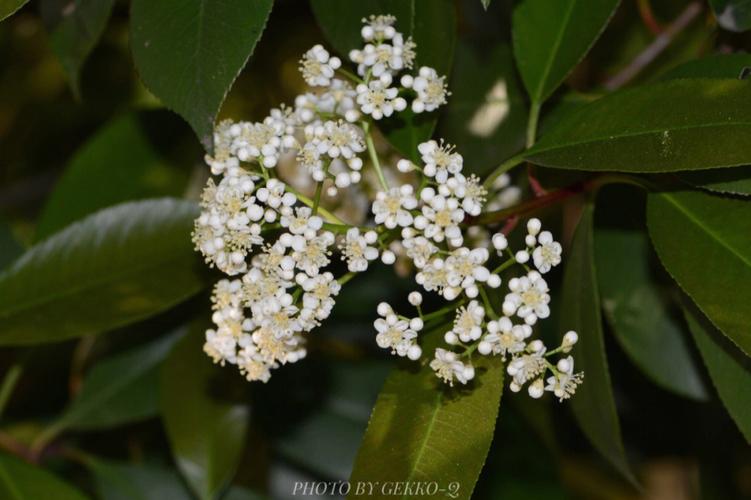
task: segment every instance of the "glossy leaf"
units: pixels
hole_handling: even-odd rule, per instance
[[[721,27],[731,31],[742,32],[751,29],[751,0],[710,0],[709,2]]]
[[[56,185],[39,218],[37,226],[37,239],[42,239],[61,229],[67,225],[101,208],[136,199],[161,196],[176,196],[181,194],[187,182],[187,173],[165,162],[151,143],[140,123],[140,118],[147,120],[158,120],[164,112],[150,112],[139,114],[131,113],[116,119],[102,129],[77,152]]]
[[[463,156],[465,171],[478,174],[485,173],[524,147],[527,112],[520,84],[516,76],[511,51],[507,45],[501,43],[488,52],[487,47],[477,48],[467,44],[458,44],[450,86],[452,94],[439,123],[438,135],[457,147]],[[472,78],[467,78],[467,74],[472,74]]]
[[[575,231],[564,274],[561,307],[561,331],[573,330],[579,333],[580,339],[572,353],[575,363],[575,370],[584,372],[584,379],[569,403],[580,428],[591,443],[623,476],[634,482],[634,478],[624,452],[619,420],[617,415],[604,343],[600,305],[594,261],[593,230],[593,205],[587,205]]]
[[[177,332],[145,345],[103,360],[93,366],[84,379],[81,391],[65,412],[56,426],[60,431],[64,428],[72,428],[80,430],[92,430],[103,429],[152,417],[158,413],[158,368],[181,333]]]
[[[24,250],[22,245],[17,241],[8,225],[0,221],[0,271],[4,269],[23,253]]]
[[[311,0],[314,13],[329,42],[347,60],[348,51],[364,46],[360,33],[362,25],[361,19],[380,14],[391,14],[397,18],[396,27],[406,37],[411,36],[417,46],[415,68],[425,65],[435,68],[439,74],[448,75],[452,65],[454,52],[456,23],[453,3],[449,0]],[[432,135],[436,124],[437,112],[415,115],[408,109],[395,118],[382,121],[379,126],[389,140],[402,154],[415,160],[417,144],[429,139]]]
[[[713,383],[723,403],[747,441],[751,444],[751,391],[746,390],[751,384],[751,360],[726,339],[694,305],[686,301],[684,309],[685,316]]]
[[[28,464],[6,454],[0,454],[0,498],[11,500],[32,500],[43,499],[66,500],[86,500],[85,496],[60,479],[40,468]]]
[[[650,248],[647,236],[643,232],[609,229],[595,231],[595,253],[598,281],[603,309],[617,339],[624,350],[640,369],[662,387],[681,395],[698,400],[706,399],[707,394],[684,337],[680,322],[671,314],[671,304],[661,289],[650,266]]]
[[[103,210],[70,226],[31,248],[0,276],[0,325],[0,345],[55,342],[74,337],[98,333],[142,319],[168,308],[193,295],[205,285],[205,270],[190,241],[190,234],[198,209],[194,203],[165,198],[123,204]]]
[[[707,171],[682,172],[679,175],[681,179],[691,185],[703,188],[703,189],[723,194],[728,194],[744,196],[751,196],[751,166],[745,166],[733,168],[717,169]]]
[[[533,103],[542,103],[563,81],[570,72],[585,55],[604,29],[619,4],[619,0],[522,0],[513,11],[512,27],[514,54],[523,81]]]
[[[220,402],[212,398],[208,393],[210,381],[217,369],[203,351],[204,329],[194,328],[175,347],[164,364],[160,378],[161,408],[163,420],[174,458],[192,491],[203,500],[215,498],[233,477],[244,448],[249,414],[247,406]]]
[[[662,75],[659,79],[664,80],[683,78],[718,78],[739,79],[743,74],[745,69],[751,67],[751,54],[743,53],[733,53],[731,54],[717,54],[690,61],[673,68]]]
[[[559,122],[525,154],[526,158],[539,165],[568,169],[600,171],[659,172],[706,169],[751,164],[751,115],[749,105],[751,101],[751,85],[746,81],[711,79],[687,79],[669,81],[614,93],[583,107]]]
[[[470,387],[445,388],[427,364],[418,370],[395,368],[387,379],[374,408],[350,480],[354,485],[358,481],[383,483],[391,481],[435,481],[447,488],[452,481],[459,484],[456,498],[469,499],[482,467],[493,437],[503,385],[504,365],[498,357],[490,359],[483,357],[476,362],[477,375]],[[432,332],[424,348],[431,353],[442,337],[442,331]],[[410,498],[409,493],[395,498]],[[353,490],[349,497],[359,497]]]
[[[747,354],[751,354],[751,310],[748,306],[751,302],[751,289],[748,285],[751,279],[751,203],[743,200],[713,196],[701,192],[686,191],[649,194],[647,216],[649,230],[653,244],[664,267],[711,321]]]
[[[75,0],[60,6],[62,10],[59,17],[59,22],[52,30],[50,37],[51,48],[59,59],[68,78],[71,88],[76,96],[80,96],[80,85],[79,81],[80,71],[89,55],[103,34],[112,11],[115,0]]]
[[[263,31],[272,6],[272,0],[160,0],[133,0],[131,8],[131,46],[136,67],[146,87],[167,106],[188,121],[206,148],[211,149],[214,120],[227,93],[253,51]]]
[[[0,21],[1,21],[11,16],[28,2],[28,0],[0,0]]]

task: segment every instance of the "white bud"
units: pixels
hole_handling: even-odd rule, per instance
[[[566,373],[570,373],[571,368],[571,364],[569,360],[567,358],[563,358],[558,361],[557,365],[557,369],[561,372]]]
[[[492,239],[492,243],[495,249],[499,251],[505,250],[507,248],[508,244],[507,238],[501,233],[496,233]]]
[[[447,331],[444,336],[444,340],[447,344],[452,345],[456,345],[458,342],[458,338],[456,334],[452,331]]]
[[[413,345],[408,349],[407,356],[409,359],[414,361],[418,360],[421,357],[422,351],[419,345]]]
[[[541,221],[537,218],[533,218],[528,220],[527,224],[527,228],[529,235],[535,236],[536,235],[540,232],[541,228]]]
[[[500,287],[502,281],[500,277],[496,274],[491,274],[488,278],[486,282],[486,283],[489,287],[494,289]]]
[[[528,392],[529,396],[535,399],[541,398],[544,393],[544,384],[542,379],[538,379],[528,386]]]
[[[384,264],[389,265],[393,264],[395,262],[396,258],[395,254],[392,251],[388,250],[384,250],[381,255],[381,260]]]
[[[523,264],[529,261],[530,256],[528,252],[523,250],[521,250],[515,253],[515,259],[518,263]]]
[[[382,302],[378,304],[377,308],[377,312],[380,316],[384,317],[391,313],[392,313],[392,309],[390,305],[386,302]]]
[[[484,341],[481,341],[478,346],[478,352],[482,355],[487,355],[491,353],[492,349],[492,344],[488,342]]]
[[[411,329],[417,331],[423,330],[422,329],[424,325],[423,322],[421,318],[418,317],[416,318],[411,319],[409,324]]]
[[[414,306],[418,306],[422,304],[423,297],[422,297],[421,293],[417,291],[414,291],[409,294],[408,299],[409,303]]]
[[[535,236],[531,235],[527,235],[525,238],[525,243],[528,247],[532,247],[536,246],[537,240]]]

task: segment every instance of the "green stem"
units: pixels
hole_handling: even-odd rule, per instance
[[[337,281],[338,281],[340,285],[343,285],[350,281],[351,279],[355,277],[357,273],[353,272],[348,272],[340,277]]]
[[[487,312],[492,320],[498,320],[498,316],[492,306],[490,300],[484,287],[480,286],[478,288]]]
[[[503,271],[516,263],[516,261],[514,257],[512,255],[512,257],[501,264],[495,269],[491,272],[494,274],[497,274]]]
[[[346,223],[332,213],[322,207],[318,207],[318,213],[328,222],[334,224],[342,225],[346,225]],[[286,188],[287,190],[295,195],[300,202],[312,208],[315,206],[315,202],[295,189],[287,183]]]
[[[385,192],[388,190],[388,186],[381,168],[370,131],[370,122],[362,122],[362,126],[365,133],[366,143],[370,158],[378,177],[380,183]]]
[[[317,183],[316,190],[314,196],[313,204],[312,209],[312,214],[317,215],[319,208],[323,185],[324,181],[322,181]]]
[[[524,161],[524,157],[522,153],[506,160],[493,170],[484,181],[483,186],[487,189],[491,188],[494,181],[500,176],[520,164]]]
[[[541,104],[537,102],[532,102],[530,108],[527,127],[526,136],[526,147],[530,148],[534,145],[536,138],[538,121],[540,112]]]
[[[464,303],[466,299],[463,299],[458,302],[454,304],[451,304],[428,314],[425,315],[421,318],[425,321],[427,321],[444,315],[455,310],[459,307]]]

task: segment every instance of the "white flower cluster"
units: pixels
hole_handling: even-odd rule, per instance
[[[366,271],[375,259],[413,269],[416,285],[448,302],[443,308],[423,314],[423,294],[415,290],[407,298],[418,314],[405,318],[384,302],[377,306],[376,345],[413,362],[422,359],[421,332],[454,321],[444,336],[445,346],[435,349],[427,363],[444,382],[466,384],[476,376],[472,356],[501,356],[512,379],[509,387],[516,392],[527,383],[530,396],[538,397],[548,390],[562,400],[573,394],[583,375],[574,371],[571,355],[551,364],[547,358],[558,353],[568,354],[577,340],[576,332],[568,332],[559,348],[548,350],[540,340],[531,340],[534,324],[550,315],[548,286],[543,276],[561,262],[561,246],[536,218],[528,221],[524,248],[513,253],[503,232],[492,235],[470,222],[486,208],[515,204],[520,193],[504,174],[492,186],[490,195],[477,176],[465,173],[463,157],[443,140],[430,140],[418,145],[419,165],[405,159],[396,162],[397,172],[383,173],[371,132],[375,122],[411,107],[413,113],[432,112],[445,103],[448,94],[443,77],[430,67],[420,67],[415,75],[401,73],[414,67],[416,44],[395,30],[395,17],[381,15],[362,20],[364,47],[348,54],[358,69],[351,73],[320,44],[308,50],[300,62],[300,72],[312,91],[297,96],[292,107],[280,106],[261,122],[222,122],[215,129],[213,154],[205,159],[218,180],[210,179],[202,195],[200,216],[196,220],[192,239],[207,263],[228,276],[217,283],[212,294],[214,327],[206,332],[205,352],[217,363],[235,365],[248,380],[268,380],[273,369],[306,357],[305,335],[329,317],[342,287],[354,274]],[[326,209],[323,191],[331,197],[361,181],[374,193],[370,210],[374,226],[348,225]],[[281,180],[289,164],[312,181],[316,193],[306,196]],[[525,271],[508,280],[506,295],[501,294],[502,276],[514,266]],[[347,272],[336,278],[337,253]]]

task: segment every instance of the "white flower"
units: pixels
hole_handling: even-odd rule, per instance
[[[525,354],[515,358],[510,362],[507,368],[507,373],[513,377],[510,387],[512,391],[517,392],[527,381],[531,380],[544,373],[546,366],[543,350],[529,354]]]
[[[408,75],[402,78],[401,82],[404,87],[411,88],[417,93],[417,97],[412,101],[412,110],[416,113],[429,112],[433,111],[442,105],[446,103],[446,97],[449,95],[446,84],[444,75],[439,77],[435,69],[424,66],[419,69],[418,76],[413,78]]]
[[[462,342],[467,343],[477,340],[482,336],[482,327],[484,322],[485,310],[478,302],[473,300],[466,306],[461,307],[457,310],[452,331]]]
[[[457,288],[461,287],[470,298],[476,297],[478,293],[476,282],[486,282],[490,276],[489,270],[482,265],[487,261],[489,255],[487,249],[483,248],[478,248],[470,250],[464,246],[453,251],[450,256],[446,258],[445,264],[447,269],[447,282],[450,287]]]
[[[378,192],[372,208],[376,224],[382,224],[389,229],[393,229],[398,226],[405,227],[411,225],[413,221],[413,217],[410,211],[417,207],[417,200],[414,195],[414,191],[411,185],[405,184],[400,187],[395,187],[386,192],[382,191]]]
[[[441,242],[447,238],[450,240],[459,242],[463,239],[459,225],[464,219],[465,213],[462,209],[458,200],[452,197],[448,198],[438,195],[436,195],[429,199],[428,203],[422,207],[422,214],[416,217],[414,223],[414,227],[423,231],[424,236],[437,242]]]
[[[442,187],[447,194],[451,194],[462,200],[462,207],[465,212],[473,216],[479,215],[486,200],[487,191],[483,186],[479,177],[473,174],[468,177],[466,177],[459,173],[457,173],[447,179],[446,184],[440,185],[439,193]]]
[[[379,318],[374,322],[374,326],[377,331],[376,340],[377,345],[384,349],[390,349],[392,353],[402,357],[407,356],[409,350],[417,336],[417,333],[409,327],[409,322],[398,317],[392,313],[383,318]]]
[[[431,140],[418,145],[418,150],[425,165],[423,172],[427,177],[435,177],[436,181],[441,184],[446,182],[449,174],[455,174],[460,173],[463,167],[463,160],[462,156],[454,151],[453,146]]]
[[[335,303],[333,297],[337,296],[341,289],[341,285],[333,276],[330,272],[326,272],[314,277],[308,279],[303,282],[302,287],[305,292],[303,295],[303,305],[305,310],[311,311],[316,320],[324,320],[329,316]]]
[[[542,231],[537,238],[538,246],[533,250],[532,257],[535,267],[542,273],[547,273],[554,267],[561,263],[561,258],[562,248],[559,242],[554,241],[551,233],[547,231]]]
[[[248,381],[258,381],[267,382],[271,375],[269,370],[277,365],[271,365],[265,362],[263,358],[252,345],[239,351],[238,354],[237,364],[240,371]]]
[[[357,95],[357,102],[360,106],[360,109],[364,114],[372,116],[376,121],[392,115],[394,111],[401,111],[405,109],[406,105],[406,101],[402,98],[398,96],[398,89],[394,87],[390,87],[381,80],[373,80],[366,84],[359,84],[356,89]]]
[[[341,244],[340,248],[342,252],[342,259],[347,261],[348,269],[351,272],[362,272],[368,269],[368,262],[378,258],[378,250],[370,245],[374,244],[377,240],[377,236],[375,232],[369,231],[362,235],[358,228],[353,227],[348,230],[346,234],[345,241]]]
[[[466,384],[469,380],[473,379],[475,374],[474,369],[471,365],[466,365],[459,360],[456,353],[438,347],[435,351],[435,357],[430,364],[431,369],[436,372],[436,375],[445,382],[452,386],[455,379],[462,384]]]
[[[327,51],[319,44],[308,50],[300,61],[300,69],[304,79],[310,86],[328,86],[333,78],[335,72],[341,65],[340,59],[336,57],[331,57]]]
[[[334,244],[335,238],[332,232],[325,231],[311,238],[307,238],[299,236],[292,239],[290,247],[293,249],[292,257],[295,261],[297,267],[305,272],[308,276],[313,277],[319,274],[321,268],[326,266],[330,263],[329,256],[332,252],[328,249]]]
[[[583,372],[574,374],[574,358],[570,356],[559,361],[557,373],[547,379],[547,385],[544,389],[551,392],[562,401],[569,398],[575,393],[577,386],[583,381]]]
[[[527,324],[531,325],[535,324],[538,318],[545,318],[550,315],[548,287],[545,281],[537,271],[530,271],[526,276],[519,278],[514,278],[509,281],[508,286],[512,293],[506,295],[503,305],[503,310],[504,314],[510,316],[515,314],[519,317],[524,319]]]
[[[373,77],[378,78],[382,75],[396,73],[405,68],[411,68],[415,58],[415,45],[411,38],[404,40],[402,34],[396,33],[389,43],[367,43],[362,50],[352,50],[349,55],[350,59],[358,65],[357,73],[361,76],[365,76],[369,72]]]
[[[403,240],[402,244],[406,250],[407,255],[413,262],[415,266],[419,269],[423,268],[438,250],[438,247],[436,246],[429,240],[423,236],[417,236],[415,237],[407,238]]]
[[[340,120],[338,121],[327,121],[321,124],[311,128],[306,128],[306,135],[311,136],[311,141],[316,147],[320,155],[326,155],[333,159],[341,157],[348,160],[356,157],[356,154],[365,150],[365,145],[362,130],[358,127],[349,123]]]
[[[293,235],[306,235],[306,237],[311,237],[323,226],[323,221],[318,215],[312,215],[312,209],[308,207],[295,207],[294,209],[290,207],[285,207],[282,211],[282,215],[280,219],[281,226],[288,229]]]
[[[263,167],[272,168],[277,164],[282,146],[282,139],[278,133],[278,129],[271,123],[255,123],[243,122],[232,125],[229,130],[232,137],[232,150],[237,158],[241,161],[246,162],[259,161]]]
[[[371,15],[367,18],[363,18],[362,21],[365,25],[361,30],[361,35],[365,41],[382,40],[391,40],[397,33],[393,25],[396,21],[396,17],[392,15]]]

